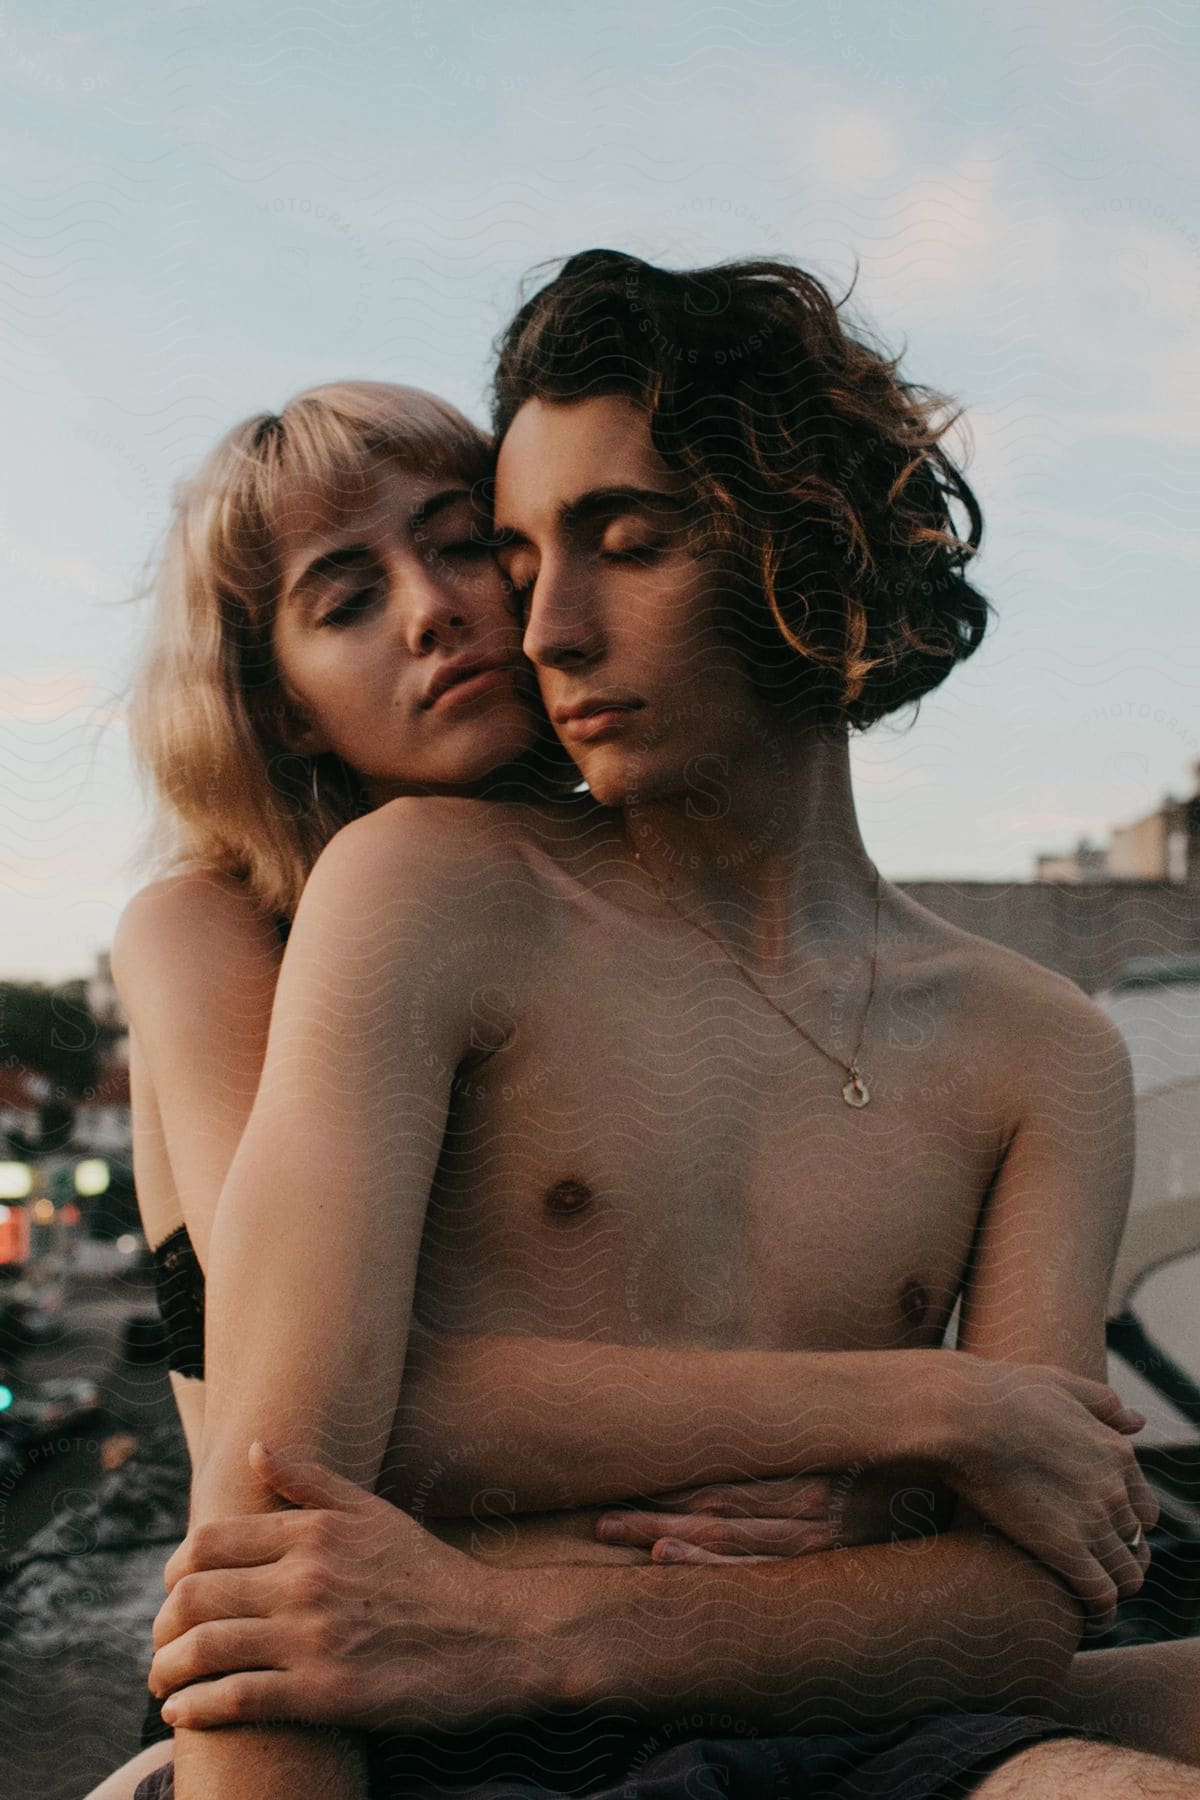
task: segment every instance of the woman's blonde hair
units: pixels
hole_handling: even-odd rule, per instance
[[[311,868],[331,836],[366,807],[354,774],[336,755],[304,756],[290,749],[285,729],[289,712],[271,643],[281,581],[279,550],[284,524],[355,504],[381,458],[431,477],[449,476],[470,486],[488,476],[492,459],[489,439],[450,404],[422,390],[380,383],[343,382],[310,389],[290,401],[279,415],[258,414],[232,428],[178,492],[154,582],[155,614],[130,701],[130,730],[135,761],[152,794],[155,808],[149,848],[160,869],[221,871],[239,878],[268,910],[291,918]]]

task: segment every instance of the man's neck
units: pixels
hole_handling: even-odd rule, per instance
[[[732,953],[748,959],[764,973],[788,971],[804,951],[858,947],[872,925],[878,875],[861,838],[854,804],[846,736],[802,730],[776,736],[760,753],[696,758],[686,790],[660,798],[632,800],[624,810],[625,829],[640,866],[675,908],[718,934]]]

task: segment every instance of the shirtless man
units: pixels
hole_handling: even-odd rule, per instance
[[[698,1568],[561,1566],[594,1540],[595,1512],[572,1512],[554,1444],[588,1435],[588,1389],[567,1396],[579,1416],[547,1424],[547,1459],[510,1473],[553,1516],[515,1522],[496,1556],[478,1528],[421,1528],[395,1509],[390,1588],[358,1525],[380,1514],[293,1465],[298,1449],[416,1508],[422,1486],[392,1425],[410,1314],[443,1333],[540,1335],[565,1341],[746,1352],[932,1350],[961,1294],[960,1347],[980,1357],[1103,1378],[1103,1303],[1127,1204],[1131,1154],[1127,1057],[1116,1031],[1070,983],[937,921],[876,877],[855,822],[844,724],[877,718],[934,685],[983,629],[934,475],[948,469],[886,364],[850,345],[814,283],[781,268],[679,278],[600,252],[578,260],[515,322],[501,362],[497,517],[546,702],[593,795],[558,814],[453,801],[396,802],[342,833],[310,879],[280,983],[262,1089],[221,1205],[210,1270],[209,1421],[192,1516],[202,1531],[175,1568],[222,1567],[220,1519],[267,1509],[277,1493],[352,1521],[337,1545],[341,1586],[374,1582],[370,1622],[326,1660],[392,1671],[391,1687],[330,1704],[332,1722],[422,1730],[553,1705],[607,1720],[699,1713],[781,1732],[840,1731],[959,1709],[951,1746],[944,1717],[899,1727],[863,1792],[894,1792],[902,1776],[989,1796],[1200,1792],[1197,1773],[1106,1745],[1045,1741],[1052,1706],[1080,1637],[1080,1603],[1048,1568],[964,1510],[916,1555],[894,1543],[789,1561]],[[301,1733],[179,1732],[179,1794],[356,1793],[357,1771],[340,1744]],[[160,1685],[273,1662],[245,1648],[247,1615],[270,1616],[273,1601],[229,1572],[207,1579],[208,1616],[235,1624],[160,1650]],[[1125,1592],[1140,1579],[1136,1477],[1112,1463],[1091,1547]],[[845,1467],[857,1392],[816,1383],[807,1432],[817,1468]],[[808,1739],[789,1738],[740,1792],[817,1792]],[[207,1721],[273,1716],[266,1676],[212,1682]],[[927,1456],[959,1494],[964,1444],[929,1441]],[[893,1393],[897,1446],[915,1455],[904,1393]],[[285,1464],[246,1456],[259,1437],[285,1449]],[[834,475],[864,504],[840,504]]]

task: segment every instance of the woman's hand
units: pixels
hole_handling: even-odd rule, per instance
[[[537,1700],[528,1679],[538,1640],[517,1608],[511,1586],[502,1576],[439,1541],[399,1509],[317,1464],[281,1458],[256,1444],[250,1454],[256,1476],[298,1508],[202,1525],[176,1551],[164,1571],[169,1597],[156,1619],[149,1685],[157,1697],[172,1696],[163,1713],[169,1724],[190,1729],[256,1722],[301,1721],[364,1729],[431,1730],[526,1707]]]
[[[657,1495],[637,1508],[612,1508],[596,1522],[595,1535],[603,1542],[649,1549],[655,1563],[699,1563],[797,1557],[854,1545],[877,1544],[935,1532],[947,1523],[954,1498],[922,1469],[903,1470],[894,1466],[887,1470],[719,1483]]]
[[[1125,1406],[1112,1388],[1056,1367],[1002,1363],[963,1352],[947,1353],[940,1370],[951,1421],[947,1449],[934,1461],[937,1472],[968,1506],[1063,1579],[1095,1618],[1111,1620],[1117,1600],[1138,1592],[1143,1582],[1150,1554],[1143,1536],[1135,1550],[1134,1539],[1157,1524],[1159,1508],[1137,1463],[1131,1437],[1145,1426],[1144,1416]]]

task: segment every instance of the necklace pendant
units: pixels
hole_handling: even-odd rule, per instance
[[[870,1092],[860,1074],[854,1072],[842,1088],[842,1097],[849,1106],[859,1109],[866,1106],[870,1099]]]

